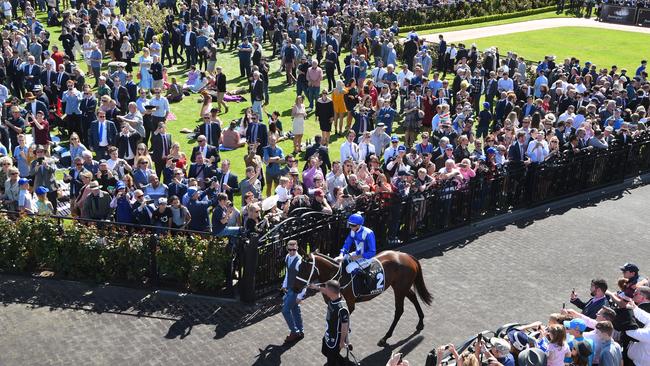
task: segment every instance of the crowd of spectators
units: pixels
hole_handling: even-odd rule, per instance
[[[285,1],[258,7],[231,3],[218,5],[200,2],[158,5],[174,10],[157,33],[148,21],[141,23],[125,1],[111,2],[73,2],[74,10],[61,13],[56,3],[34,9],[29,1],[4,11],[0,95],[3,106],[0,136],[2,199],[7,210],[44,215],[56,214],[60,201],[69,201],[72,215],[84,219],[195,230],[226,236],[236,235],[244,230],[261,232],[302,206],[328,214],[353,207],[359,197],[378,194],[406,197],[431,189],[462,190],[477,175],[490,180],[514,167],[534,172],[534,168],[589,151],[629,145],[645,133],[650,98],[645,61],[633,72],[570,58],[558,62],[550,55],[532,68],[514,52],[501,53],[495,47],[480,53],[474,45],[448,44],[441,34],[438,45],[427,45],[412,31],[400,46],[398,23],[385,30],[363,17],[350,21],[354,3],[344,4]],[[227,78],[219,64],[222,55],[230,50],[236,52],[241,76],[249,79],[250,106],[238,120],[225,124],[219,117],[228,109]],[[201,93],[203,122],[194,128],[197,144],[184,153],[177,137],[167,132],[167,124],[174,120],[172,105],[191,93]],[[269,88],[269,61],[280,58],[288,89],[295,86],[297,96],[288,121],[283,124]],[[245,178],[236,176],[228,159],[221,159],[220,150],[244,147]],[[184,83],[166,76],[168,67],[186,69],[189,76]],[[62,50],[50,43],[50,27],[60,27]],[[304,137],[305,124],[317,120],[321,134]],[[338,134],[346,139],[337,151],[330,150],[330,141]],[[62,169],[69,194],[63,194],[56,172]],[[284,151],[277,142],[293,138],[293,152]],[[47,10],[49,29],[35,16]],[[241,205],[234,205],[236,195],[241,195]]]
[[[648,279],[640,274],[638,266],[627,262],[620,267],[621,275],[617,282],[617,289],[611,289],[604,279],[592,279],[589,290],[589,299],[580,299],[575,288],[567,299],[578,309],[567,308],[564,304],[559,312],[550,314],[547,322],[538,321],[528,324],[510,326],[491,337],[487,334],[468,343],[466,347],[449,344],[438,347],[433,351],[436,362],[430,365],[439,366],[446,363],[461,366],[491,365],[496,366],[599,366],[644,365],[650,364],[650,289]],[[397,357],[390,359],[388,365],[396,365]]]

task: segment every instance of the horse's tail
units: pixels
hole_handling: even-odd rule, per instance
[[[433,298],[432,294],[428,290],[424,281],[422,269],[421,265],[415,257],[411,256],[411,258],[415,261],[417,268],[415,283],[416,290],[418,295],[423,302],[427,305],[431,305]]]

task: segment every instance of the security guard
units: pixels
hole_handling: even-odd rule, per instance
[[[324,287],[320,287],[314,284],[309,285],[310,288],[319,290],[329,301],[327,302],[328,306],[326,318],[327,326],[326,331],[323,338],[321,351],[327,358],[327,366],[341,366],[346,365],[346,360],[341,354],[341,350],[348,349],[349,345],[348,339],[348,335],[350,331],[349,322],[350,324],[349,313],[346,304],[341,295],[339,282],[335,280],[330,280],[326,282]]]

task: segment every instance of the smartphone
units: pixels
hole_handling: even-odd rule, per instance
[[[566,304],[564,303],[562,303],[562,308],[563,310],[566,309]]]

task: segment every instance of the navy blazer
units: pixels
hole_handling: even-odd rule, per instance
[[[527,148],[526,144],[520,145],[519,141],[518,141],[510,145],[510,147],[508,153],[508,160],[512,162],[523,162],[526,158],[526,154]],[[521,155],[520,146],[523,146],[524,156]]]
[[[44,117],[47,118],[48,116],[48,107],[46,104],[39,100],[35,100],[35,111],[31,103],[27,103],[25,106],[25,111],[26,109],[27,113],[31,113],[35,116],[38,111],[42,111],[44,113]]]
[[[262,123],[257,122],[257,135],[253,137],[253,132],[254,124],[250,123],[247,128],[245,135],[246,140],[250,143],[254,143],[253,139],[255,138],[257,142],[260,142],[260,147],[264,147],[268,145],[268,129],[266,125]]]
[[[209,159],[214,156],[215,158],[214,164],[219,163],[220,159],[219,152],[217,148],[215,146],[207,145],[207,148],[206,159]],[[190,159],[191,162],[195,162],[195,158],[199,153],[199,147],[195,146],[192,151]]]
[[[222,131],[219,123],[210,123],[210,137],[208,134],[208,128],[204,122],[203,124],[199,125],[198,128],[199,134],[206,136],[208,144],[213,145],[218,145],[221,137]]]
[[[225,182],[231,189],[229,191],[225,191],[230,201],[232,201],[234,193],[240,192],[239,191],[239,186],[238,177],[231,171],[230,170],[227,181]],[[220,169],[216,172],[216,176],[218,180],[219,184],[220,184],[224,183],[223,180],[223,173]]]
[[[164,150],[163,140],[162,135],[158,133],[153,133],[151,139],[151,144],[152,152],[151,157],[154,162],[159,162],[163,160]],[[170,133],[165,133],[166,141],[166,150],[168,154],[171,150],[172,142],[172,137]]]
[[[97,119],[91,123],[90,128],[88,132],[88,144],[91,149],[96,150],[99,146],[99,139],[98,132],[99,123]],[[112,121],[106,120],[107,136],[108,145],[115,146],[117,138],[118,131],[115,125]]]
[[[188,174],[188,178],[196,178],[202,171],[204,179],[206,179],[214,176],[215,172],[213,168],[212,168],[210,164],[207,164],[199,165],[195,163],[192,163],[189,168]]]
[[[251,96],[251,100],[252,102],[257,101],[263,101],[264,99],[264,82],[261,78],[255,81],[255,85],[252,81],[250,85]]]

